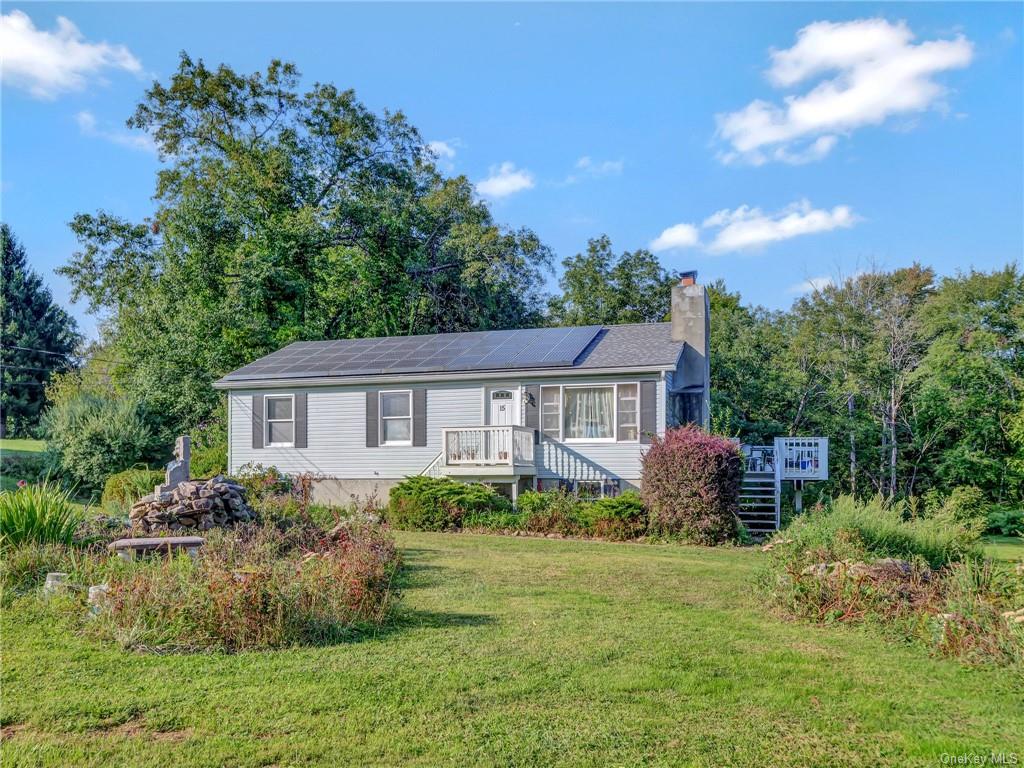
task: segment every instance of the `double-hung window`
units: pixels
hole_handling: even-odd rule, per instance
[[[561,398],[561,389],[558,385],[541,387],[541,406],[540,410],[541,430],[544,435],[554,440],[560,440],[561,412],[560,402]]]
[[[639,411],[638,384],[617,384],[617,440],[623,442],[638,441],[639,431]]]
[[[264,398],[265,410],[266,446],[271,447],[294,447],[295,426],[294,421],[294,395],[268,395]]]
[[[549,385],[541,387],[540,418],[541,431],[547,438],[568,442],[636,442],[639,438],[639,386],[636,382],[615,384],[577,385]]]
[[[407,390],[400,391],[383,391],[379,393],[380,431],[382,445],[412,445],[412,416],[411,391]]]

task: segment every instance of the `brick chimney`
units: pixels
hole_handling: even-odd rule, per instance
[[[673,287],[671,306],[672,340],[684,343],[682,358],[674,377],[672,388],[672,415],[677,423],[697,423],[706,429],[709,425],[710,413],[710,310],[707,290],[697,283],[697,271],[689,271],[682,274],[679,284]]]

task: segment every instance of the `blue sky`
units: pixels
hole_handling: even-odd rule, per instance
[[[786,308],[808,283],[876,265],[891,268],[922,260],[942,273],[1021,262],[1024,249],[1024,102],[1021,4],[413,4],[6,4],[0,32],[0,53],[4,58],[2,105],[2,213],[61,302],[68,304],[68,285],[52,272],[76,250],[67,223],[76,212],[102,209],[137,220],[150,214],[157,158],[145,136],[129,133],[123,124],[149,81],[173,73],[179,51],[248,73],[276,57],[296,62],[305,78],[353,88],[368,107],[402,109],[438,151],[443,167],[472,179],[502,224],[532,227],[561,259],[584,249],[588,238],[607,232],[617,250],[653,247],[666,267],[699,269],[702,281],[722,277],[748,301]],[[73,307],[86,332],[95,333],[95,320]]]

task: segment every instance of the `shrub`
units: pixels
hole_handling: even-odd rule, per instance
[[[484,515],[494,513],[508,513],[512,511],[511,502],[491,488],[480,484],[469,484],[457,482],[447,478],[432,478],[424,476],[414,476],[402,481],[391,490],[386,516],[390,524],[400,529],[433,531],[456,530],[462,527],[464,518],[478,519]]]
[[[17,481],[24,481],[28,483],[36,483],[45,480],[48,474],[47,464],[45,455],[41,453],[33,454],[15,454],[6,454],[0,457],[0,476]]]
[[[946,497],[935,491],[928,492],[924,499],[926,516],[964,527],[980,535],[987,527],[989,507],[981,490],[973,486],[956,486]]]
[[[78,507],[72,500],[70,492],[49,481],[38,484],[26,485],[15,490],[0,492],[0,546],[9,547],[29,543],[71,545],[83,516]]]
[[[296,524],[283,531],[274,525],[247,525],[230,532],[212,532],[198,559],[183,556],[110,563],[107,579],[110,586],[104,610],[87,627],[86,631],[135,649],[194,651],[204,650],[239,651],[336,642],[363,626],[381,624],[397,596],[391,582],[400,562],[392,539],[380,525],[356,522],[327,534],[317,526]]]
[[[462,529],[472,529],[496,532],[515,532],[525,530],[527,517],[524,513],[510,510],[502,511],[473,512],[464,516],[462,522]]]
[[[128,469],[111,475],[104,484],[101,501],[104,506],[115,504],[125,507],[132,505],[136,501],[146,495],[153,493],[155,486],[162,483],[165,479],[165,472],[158,470],[150,470],[144,467]]]
[[[157,463],[164,452],[158,441],[153,422],[140,402],[129,398],[115,398],[84,392],[56,403],[43,415],[42,426],[46,437],[48,462],[52,470],[83,488],[94,489],[102,486],[107,477],[139,463]]]
[[[1024,535],[1024,509],[996,506],[991,508],[987,522],[987,532],[1005,536]]]
[[[647,513],[639,493],[628,491],[616,497],[602,498],[591,503],[584,509],[584,515],[587,520],[587,526],[594,535],[615,540],[626,540],[640,537],[646,532],[648,523]]]
[[[222,407],[214,418],[201,424],[191,432],[192,440],[190,462],[190,476],[207,479],[219,474],[225,474],[227,470],[227,442],[226,409]]]
[[[727,439],[705,433],[695,426],[667,430],[663,439],[654,437],[650,448],[643,458],[642,481],[642,499],[650,514],[650,530],[657,535],[680,538],[702,544],[714,544],[736,538],[738,501],[743,469],[738,447]]]
[[[589,520],[586,511],[588,504],[564,489],[533,494],[524,494],[525,504],[520,496],[520,509],[525,515],[525,529],[530,532],[568,536],[582,535],[588,532]]]

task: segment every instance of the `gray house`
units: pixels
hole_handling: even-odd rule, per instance
[[[671,323],[546,328],[294,343],[223,377],[213,385],[228,392],[229,472],[250,463],[276,467],[287,473],[313,473],[318,499],[340,502],[374,493],[383,502],[391,487],[407,476],[423,474],[486,482],[515,498],[520,491],[567,486],[585,496],[611,495],[640,485],[642,456],[653,435],[663,434],[666,427],[689,422],[707,424],[709,405],[709,312],[706,292],[691,272],[673,290]]]

